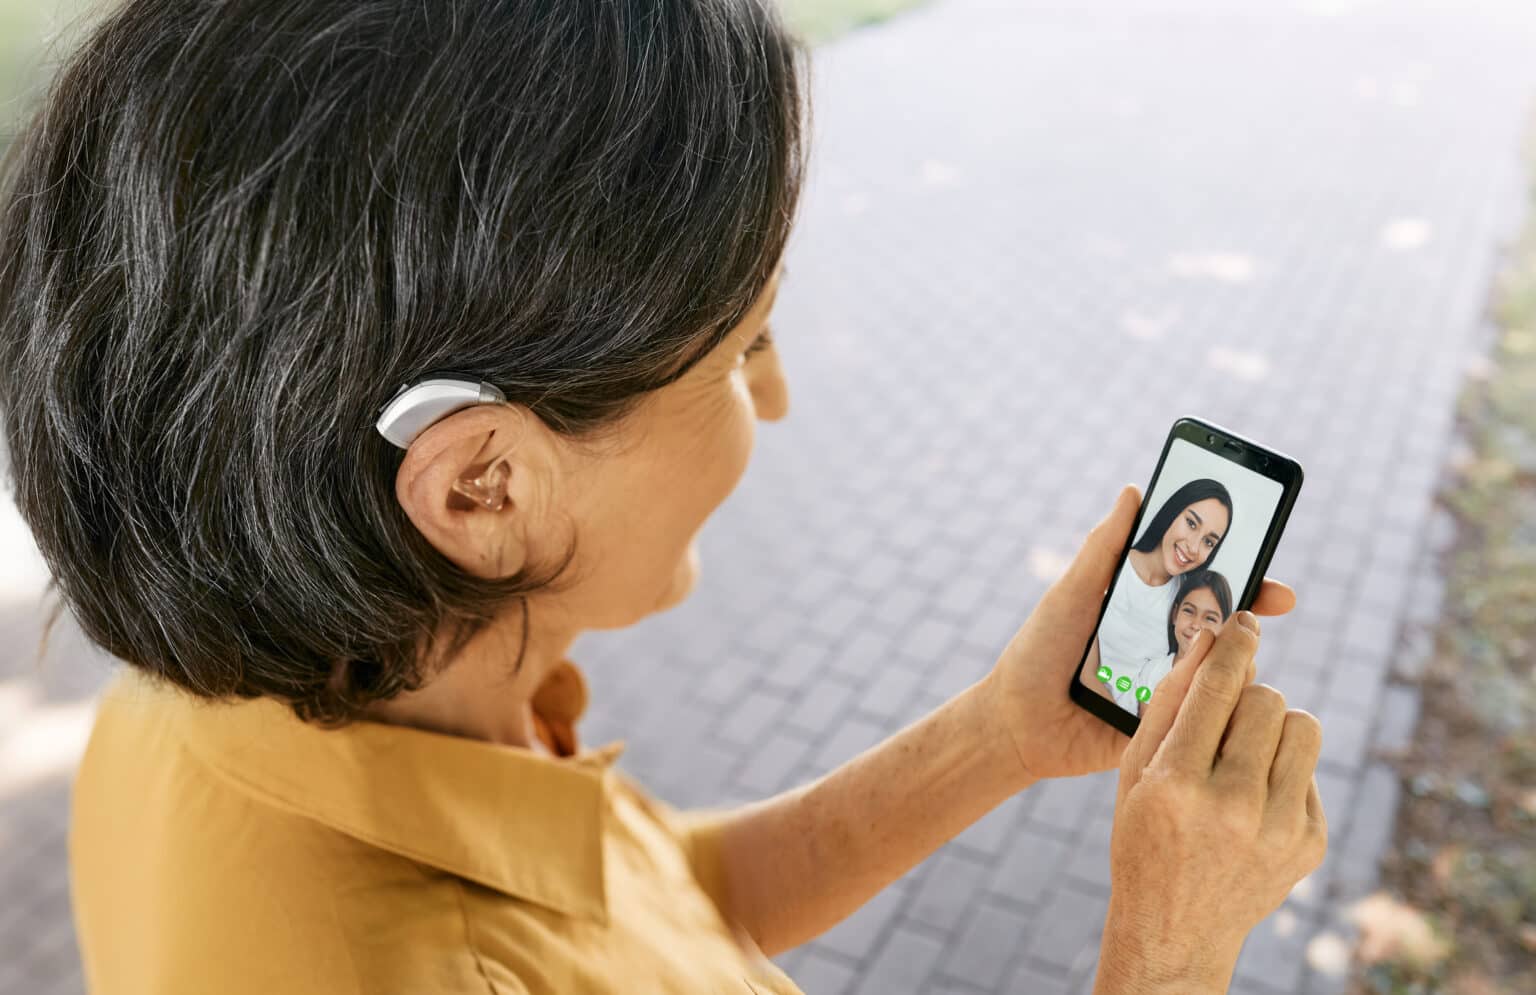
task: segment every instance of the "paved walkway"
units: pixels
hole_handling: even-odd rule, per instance
[[[776,323],[793,386],[791,419],[764,429],[747,480],[703,533],[705,581],[690,603],[626,632],[589,634],[576,647],[596,692],[585,740],[628,739],[622,766],[680,805],[752,799],[821,774],[915,719],[982,674],[1122,481],[1144,482],[1169,422],[1198,412],[1292,453],[1307,466],[1307,485],[1273,572],[1299,588],[1302,608],[1266,625],[1263,676],[1323,718],[1326,739],[1320,777],[1334,837],[1329,860],[1248,942],[1233,988],[1248,995],[1343,991],[1347,902],[1373,887],[1399,790],[1381,758],[1402,745],[1418,712],[1410,678],[1441,595],[1430,557],[1447,535],[1430,497],[1449,450],[1457,385],[1485,342],[1481,320],[1498,247],[1514,231],[1522,198],[1518,148],[1536,89],[1532,20],[1517,0],[1449,3],[950,0],[848,38],[819,52],[816,168]],[[809,993],[1086,993],[1106,902],[1112,774],[1036,786],[997,809],[827,935],[779,958]],[[25,662],[35,631],[36,564],[8,554],[0,572],[0,995],[79,991],[63,874],[67,774],[106,665],[67,639],[39,674]],[[0,549],[25,549],[11,517],[0,516]]]

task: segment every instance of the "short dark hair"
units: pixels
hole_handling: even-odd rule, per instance
[[[1176,595],[1169,611],[1167,634],[1170,653],[1177,654],[1178,648],[1175,633],[1175,621],[1180,606],[1187,595],[1201,589],[1210,590],[1218,604],[1218,608],[1224,622],[1231,616],[1233,603],[1231,587],[1223,574],[1212,570],[1201,568],[1184,575],[1180,580]]]
[[[1167,499],[1154,516],[1141,537],[1132,548],[1140,552],[1152,552],[1157,550],[1175,519],[1183,510],[1199,501],[1214,498],[1226,507],[1229,517],[1228,528],[1201,566],[1208,569],[1213,565],[1235,518],[1232,499],[1224,485],[1214,479],[1200,478],[1191,481],[1180,487]]]
[[[308,720],[337,724],[359,716],[367,704],[415,687],[517,599],[558,582],[576,552],[504,580],[481,580],[457,568],[416,530],[393,494],[402,453],[373,430],[373,419],[402,383],[428,370],[472,370],[572,440],[598,440],[647,393],[674,381],[721,342],[765,290],[787,241],[804,173],[804,51],[766,0],[127,0],[70,57],[8,157],[0,192],[0,399],[18,504],[50,568],[60,600],[94,641],[119,658],[204,697],[276,697]]]

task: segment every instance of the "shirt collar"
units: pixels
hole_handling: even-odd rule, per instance
[[[602,839],[611,766],[626,745],[622,739],[565,757],[366,720],[330,730],[300,721],[286,706],[270,699],[208,703],[171,689],[156,690],[174,697],[174,720],[194,754],[230,781],[264,801],[308,817],[369,844],[571,916],[607,922]],[[585,683],[567,660],[557,670],[559,681]]]

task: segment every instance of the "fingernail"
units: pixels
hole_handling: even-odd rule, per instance
[[[1251,611],[1244,610],[1237,613],[1236,619],[1239,625],[1256,635],[1259,635],[1259,626],[1257,618]]]

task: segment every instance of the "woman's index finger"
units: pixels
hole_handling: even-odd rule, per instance
[[[1187,696],[1174,720],[1162,749],[1162,761],[1173,767],[1208,775],[1213,768],[1217,750],[1244,688],[1254,678],[1252,663],[1258,644],[1258,635],[1240,623],[1224,627],[1194,676]],[[1246,617],[1241,612],[1237,619]]]

